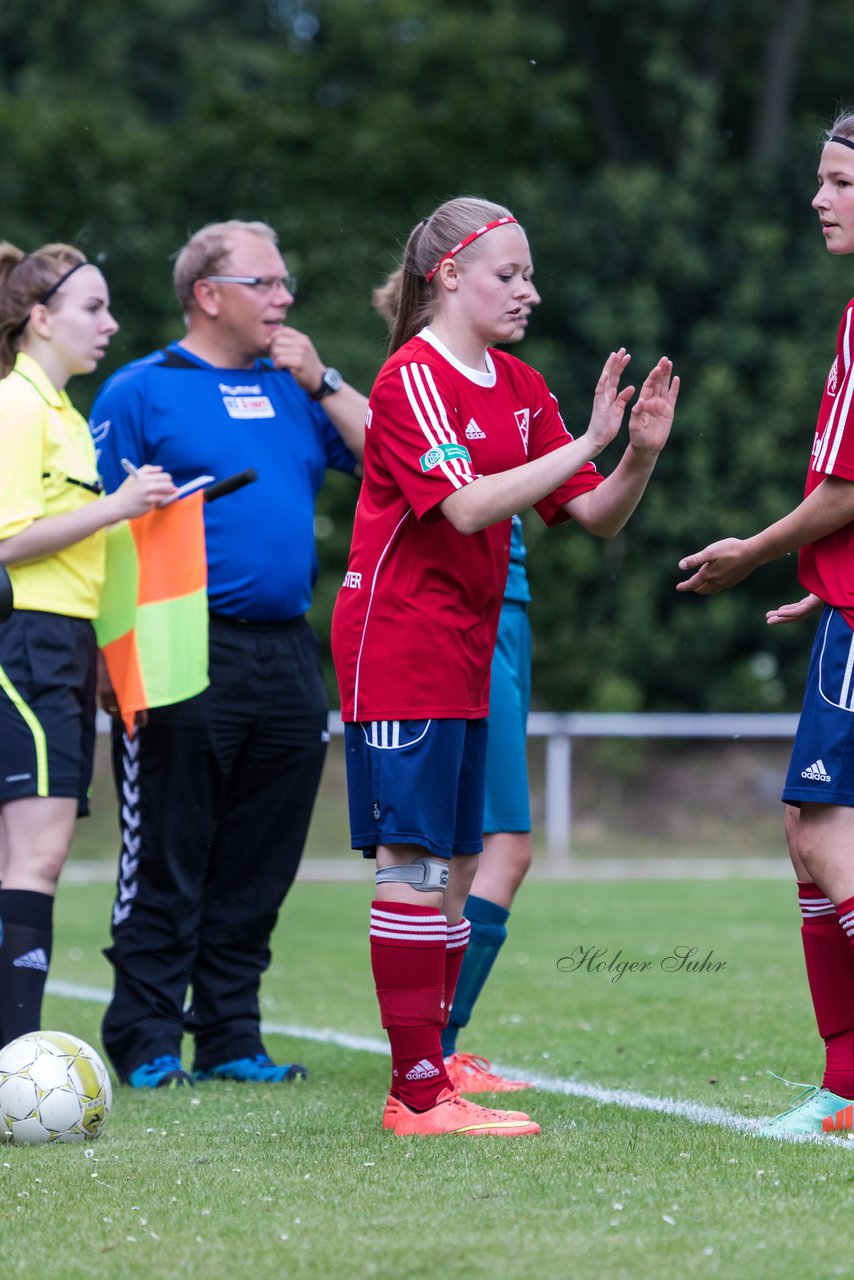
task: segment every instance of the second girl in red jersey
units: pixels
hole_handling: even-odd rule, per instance
[[[623,348],[609,356],[596,389],[588,431],[573,440],[542,377],[515,357],[491,346],[511,339],[533,294],[531,253],[523,229],[507,208],[465,197],[445,203],[413,230],[406,247],[401,302],[388,359],[372,390],[367,420],[365,470],[348,567],[333,616],[332,644],[345,726],[352,845],[377,860],[377,891],[371,914],[371,956],[382,1020],[392,1046],[392,1084],[382,1123],[397,1134],[528,1135],[540,1130],[525,1114],[487,1109],[461,1098],[448,1081],[440,1041],[469,934],[462,912],[482,846],[484,764],[490,667],[508,566],[509,522],[513,514],[533,504],[548,526],[572,519],[596,535],[615,536],[639,502],[670,431],[678,389],[670,361],[663,357],[649,374],[631,414],[628,446],[613,473],[605,479],[592,462],[617,432],[635,388],[618,386],[630,358]]]

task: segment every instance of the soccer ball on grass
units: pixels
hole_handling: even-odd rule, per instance
[[[104,1064],[97,1052],[82,1040],[66,1032],[36,1031],[19,1037],[0,1049],[0,1140],[25,1145],[53,1142],[65,1143],[93,1139],[99,1134],[109,1114],[112,1100],[111,1084]]]

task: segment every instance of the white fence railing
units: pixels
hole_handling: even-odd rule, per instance
[[[571,856],[572,834],[572,800],[573,740],[580,738],[651,738],[755,740],[792,739],[798,720],[797,714],[755,713],[569,713],[531,712],[528,723],[528,737],[545,739],[545,821],[547,857],[555,871],[566,868]],[[336,736],[344,734],[339,712],[335,711],[329,715],[329,731]],[[104,713],[99,713],[99,729],[107,730],[110,722]]]

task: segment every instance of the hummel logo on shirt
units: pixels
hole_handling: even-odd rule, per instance
[[[229,416],[235,419],[250,419],[275,417],[275,411],[268,396],[264,395],[259,384],[231,386],[220,382],[219,388],[223,398],[223,404]]]
[[[478,425],[472,417],[466,427],[465,432],[466,438],[471,440],[476,439],[486,439],[486,434]]]
[[[439,1075],[439,1069],[426,1059],[423,1059],[406,1073],[405,1078],[412,1081],[428,1079]]]
[[[831,778],[827,773],[822,760],[820,759],[801,772],[801,777],[808,780],[818,782],[830,782]]]
[[[12,963],[14,967],[38,970],[44,972],[48,972],[48,958],[46,952],[43,948],[39,947],[29,951],[14,959]]]

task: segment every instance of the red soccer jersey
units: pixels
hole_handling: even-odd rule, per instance
[[[347,572],[332,617],[332,646],[344,721],[485,717],[488,712],[490,667],[508,566],[511,520],[463,536],[441,515],[440,502],[481,475],[504,471],[559,448],[572,439],[540,374],[502,350],[488,353],[488,373],[467,369],[426,329],[387,360],[373,387],[368,411],[363,482],[356,515]],[[536,506],[548,525],[568,519],[562,504],[600,484],[603,477],[590,462]]]
[[[839,329],[836,355],[825,384],[805,487],[806,497],[830,474],[854,482],[854,335],[854,298],[843,313]],[[804,588],[839,610],[854,628],[854,523],[850,523],[835,532],[801,549],[799,559],[799,581]]]

